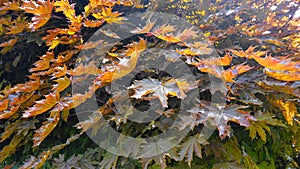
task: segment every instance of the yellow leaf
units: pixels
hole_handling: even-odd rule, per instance
[[[127,20],[123,17],[118,17],[123,13],[113,12],[112,11],[112,7],[102,7],[102,8],[101,12],[91,14],[97,19],[102,19],[106,21],[106,22],[110,24],[113,23],[122,23],[123,20]]]
[[[54,87],[50,90],[55,91],[61,92],[62,91],[69,86],[71,82],[69,78],[65,76],[64,78],[60,78],[54,81],[58,83],[52,86]]]
[[[289,125],[293,125],[293,120],[296,113],[297,115],[297,109],[293,102],[288,101],[286,102],[285,102],[281,100],[275,100],[275,102],[277,105],[282,111],[282,113],[285,119]]]

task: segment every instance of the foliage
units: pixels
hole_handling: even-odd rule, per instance
[[[105,0],[74,1],[70,0],[0,0],[0,15],[1,79],[0,108],[1,134],[0,167],[5,168],[98,168],[215,168],[299,168],[300,130],[299,112],[300,102],[300,18],[296,16],[300,1],[254,0],[247,1],[225,0],[210,1],[178,0],[173,1]],[[155,157],[146,157],[155,147],[140,151],[142,158],[136,160],[115,155],[98,148],[84,133],[90,129],[97,135],[97,125],[100,119],[99,112],[118,131],[124,134],[139,137],[148,137],[162,133],[179,111],[175,101],[188,99],[191,94],[199,90],[200,97],[191,110],[181,116],[175,127],[183,130],[188,128],[189,133],[176,147]],[[147,124],[136,124],[127,119],[131,116],[140,116],[133,109],[132,105],[125,105],[124,112],[117,114],[113,102],[121,102],[125,99],[121,94],[112,101],[108,86],[132,72],[139,66],[138,60],[150,48],[159,48],[176,52],[176,56],[169,55],[164,58],[151,58],[174,62],[180,58],[196,74],[194,82],[172,77],[160,70],[149,70],[137,76],[127,88],[135,107],[147,105],[147,102],[158,99],[165,110],[155,112],[162,117]],[[90,50],[109,42],[102,41],[86,42],[96,29],[108,24],[123,25],[127,15],[136,11],[158,11],[180,16],[200,28],[209,43],[189,41],[200,36],[200,32],[191,28],[180,30],[174,25],[160,25],[149,16],[146,23],[130,31],[135,37],[108,50],[102,48],[106,61],[98,67],[92,59],[98,58],[94,52],[88,63],[74,66],[81,61],[76,58],[80,51]],[[80,112],[89,118],[80,122],[75,118],[75,109],[97,94],[100,108],[89,112]],[[19,66],[24,64],[34,65],[26,72],[27,77],[17,78],[8,83],[3,77],[14,69],[17,77]],[[92,84],[84,93],[72,93],[70,84],[80,84],[90,80]],[[208,75],[221,81],[226,88],[211,89],[205,83],[208,79]],[[207,141],[200,132],[203,125],[216,128],[214,133]],[[210,96],[217,93],[225,98],[226,103],[212,103]],[[117,30],[102,30],[103,36],[119,39]],[[214,47],[221,57],[203,57],[212,55]],[[220,107],[225,111],[218,116]],[[170,144],[167,139],[166,145]]]

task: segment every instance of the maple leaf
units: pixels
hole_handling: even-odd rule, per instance
[[[116,12],[112,12],[112,7],[102,7],[102,8],[101,12],[91,14],[97,19],[102,19],[106,21],[106,22],[110,24],[113,23],[122,23],[123,20],[127,20],[123,17],[118,17],[123,14],[122,13]]]
[[[250,121],[251,125],[246,128],[246,130],[249,130],[249,135],[252,140],[256,137],[257,134],[265,143],[266,141],[266,132],[264,131],[268,131],[270,134],[270,129],[266,124],[264,121]]]
[[[178,87],[176,81],[173,79],[170,80],[166,82],[160,82],[159,80],[150,78],[151,79],[145,79],[137,81],[134,81],[134,84],[129,87],[128,89],[133,89],[135,90],[135,94],[132,95],[131,98],[141,99],[144,96],[150,94],[159,99],[163,107],[168,107],[167,100],[168,99],[167,97],[168,95],[177,96],[177,97],[182,99],[186,97],[187,96],[183,93],[181,91]]]
[[[46,24],[51,17],[51,15],[53,7],[53,2],[52,2],[49,0],[45,1],[41,0],[37,0],[37,2],[35,2],[31,0],[27,0],[23,1],[23,6],[20,8],[26,11],[28,13],[34,14],[35,15],[32,19],[32,21],[33,23],[29,25],[29,28],[35,30]]]
[[[190,56],[197,56],[201,54],[198,50],[193,50],[189,48],[181,50],[176,49],[176,52],[181,55]]]
[[[181,42],[180,38],[177,37],[172,34],[168,34],[164,35],[160,34],[154,34],[156,37],[167,42],[172,43],[176,43]]]
[[[96,77],[95,82],[96,84],[100,84],[102,85],[110,82],[116,79],[118,79],[126,75],[135,69],[138,59],[140,55],[140,52],[144,51],[146,48],[147,41],[143,39],[141,37],[139,42],[135,42],[126,46],[127,48],[128,49],[124,52],[126,56],[130,56],[130,59],[125,58],[121,58],[119,63],[118,63],[116,67],[107,70],[103,73],[99,75],[101,76]]]
[[[34,142],[33,147],[39,146],[42,141],[47,137],[56,126],[58,124],[60,117],[60,112],[56,111],[52,111],[49,116],[47,121],[43,123],[43,124],[39,129],[35,130],[35,133],[32,139]]]
[[[15,39],[11,39],[7,42],[4,42],[0,44],[0,47],[4,47],[3,48],[1,51],[2,54],[4,54],[11,50],[16,43],[18,39],[19,38],[13,38]]]
[[[50,90],[55,91],[56,91],[60,92],[67,88],[70,84],[71,82],[69,78],[65,76],[64,78],[60,78],[53,81],[57,82],[58,83],[52,86],[54,87]]]
[[[229,49],[229,51],[233,53],[235,55],[239,57],[245,58],[244,57],[248,59],[252,59],[254,57],[258,57],[262,56],[266,54],[266,51],[258,51],[254,52],[254,50],[258,47],[250,46],[249,46],[246,51],[241,50],[237,51],[238,50]]]
[[[63,12],[66,17],[72,22],[74,22],[76,14],[74,7],[75,4],[70,5],[69,0],[61,0],[59,1],[55,1],[53,5],[55,6],[55,12]]]
[[[298,72],[281,71],[276,71],[265,68],[264,71],[264,73],[271,77],[272,77],[278,80],[290,82],[293,81],[299,81],[300,79],[300,73]]]
[[[186,162],[188,162],[189,167],[191,167],[191,163],[193,159],[193,153],[194,153],[200,158],[202,158],[202,146],[210,143],[205,139],[203,135],[199,134],[194,135],[196,136],[192,136],[190,137],[180,145],[180,149],[181,149],[179,153],[180,155],[179,160],[181,161],[185,158],[186,158]]]
[[[98,46],[103,44],[103,40],[98,40],[100,41],[90,42],[89,42],[75,46],[75,48],[82,50],[91,49],[96,48]]]
[[[110,30],[106,30],[100,29],[101,32],[105,35],[116,39],[120,39],[120,38],[117,33],[114,32]]]
[[[227,82],[236,82],[232,79],[234,78],[238,75],[246,72],[252,69],[253,68],[248,65],[239,64],[241,65],[237,65],[233,66],[230,68],[226,70],[222,73],[222,77],[226,79],[224,80]]]
[[[225,78],[223,79],[227,82],[236,82],[232,79],[234,78],[238,76],[238,75],[246,72],[252,69],[253,68],[248,65],[241,64],[233,66],[230,68],[225,70],[225,71],[221,68],[213,66],[207,65],[209,66],[204,65],[203,67],[200,63],[198,67],[198,68],[200,71],[209,73],[219,78]],[[222,61],[216,61],[216,63],[219,62],[220,64],[224,64],[224,61],[220,60]],[[225,62],[226,64],[226,61]]]
[[[57,104],[60,98],[58,92],[54,93],[51,93],[47,95],[45,95],[45,99],[37,101],[36,101],[35,105],[24,112],[23,115],[24,118],[27,118],[38,115],[42,113],[43,113],[51,108],[56,104]]]
[[[229,66],[232,60],[233,56],[232,56],[228,53],[226,53],[224,57],[213,57],[205,59],[197,59],[198,61],[198,63],[194,62],[188,62],[188,63],[197,67],[201,69],[202,68],[204,68],[208,66],[210,67],[217,66]]]
[[[72,96],[68,97],[64,97],[60,99],[58,103],[52,110],[53,111],[63,111],[71,109],[76,107],[83,103],[89,98],[91,98],[94,94],[94,92],[98,89],[96,88],[92,88],[94,89],[89,88],[91,89],[83,94],[73,94]]]
[[[0,103],[0,112],[8,108],[9,99],[5,99],[3,102],[3,99]]]
[[[183,41],[189,38],[196,38],[198,33],[200,32],[192,30],[195,28],[186,28],[186,29],[176,36],[179,40],[180,38],[180,41]]]
[[[19,11],[20,9],[20,1],[12,0],[14,1],[10,2],[1,3],[1,7],[0,8],[1,12],[3,10],[7,11],[6,10],[8,11],[9,10],[15,11]]]
[[[102,19],[100,20],[94,20],[96,21],[92,20],[86,19],[85,18],[83,26],[93,28],[95,28],[100,26],[106,21]]]
[[[64,63],[64,66],[62,67],[57,66],[54,68],[54,72],[50,75],[53,76],[49,79],[59,78],[65,75],[66,75],[67,71],[68,73],[67,67]]]
[[[151,157],[141,158],[141,162],[143,169],[149,168],[148,167],[148,165],[154,160],[157,165],[158,163],[159,167],[159,168],[164,169],[167,167],[166,160],[167,153],[158,153],[160,154],[153,157]],[[153,164],[152,166],[154,166]]]
[[[73,57],[71,56],[74,56],[77,52],[78,54],[79,50],[68,50],[64,51],[60,53],[59,54],[57,57],[57,59],[51,61],[61,64],[59,63],[63,63],[67,61]],[[81,48],[77,48],[79,49],[83,49],[83,47]],[[66,56],[63,56],[64,55]]]
[[[156,21],[152,22],[149,20],[148,21],[148,22],[144,27],[140,28],[139,27],[129,32],[136,34],[142,34],[149,33],[153,27]]]
[[[9,31],[5,33],[8,34],[17,34],[22,32],[24,32],[22,31],[28,27],[28,22],[26,21],[26,17],[23,17],[19,16],[19,17],[15,19],[12,23],[14,25],[11,25],[8,29]]]
[[[18,106],[13,106],[9,108],[11,109],[7,109],[5,110],[0,112],[0,119],[5,119],[9,118],[16,113],[19,108],[19,104]]]
[[[7,92],[7,94],[10,94],[16,92],[29,92],[27,93],[37,90],[40,86],[40,82],[39,78],[32,80],[27,82],[23,84],[18,84],[16,85]]]
[[[296,96],[296,97],[300,98],[300,90],[296,87],[291,84],[287,82],[278,82],[263,80],[265,81],[261,81],[257,82],[258,85],[262,87],[268,91],[274,91],[279,92],[286,93],[290,95]]]
[[[279,71],[300,71],[300,62],[294,62],[289,59],[284,58],[280,59],[275,58],[270,55],[268,57],[262,58],[258,56],[253,56],[253,59],[258,62],[258,63],[266,68]]]
[[[298,112],[297,113],[297,108],[293,102],[289,101],[285,101],[278,99],[270,99],[270,102],[275,106],[279,108],[282,112],[283,116],[287,122],[288,124],[292,126],[293,125],[293,121],[295,116]]]
[[[151,34],[156,35],[169,33],[174,31],[175,30],[175,26],[171,25],[162,25],[162,26],[158,28],[152,32],[151,33]]]
[[[239,109],[247,108],[247,106],[231,105],[224,106],[212,104],[210,105],[209,106],[207,102],[201,101],[199,105],[189,110],[190,111],[192,116],[189,116],[185,117],[185,121],[189,121],[189,123],[184,124],[183,123],[181,128],[185,128],[187,126],[191,124],[191,121],[197,125],[198,124],[202,124],[207,125],[209,124],[217,127],[219,131],[219,135],[223,140],[226,136],[230,136],[230,126],[227,124],[229,121],[237,123],[242,126],[248,127],[250,124],[249,120],[255,120],[255,118],[248,113]],[[189,120],[186,119],[191,119]]]
[[[48,69],[50,65],[50,59],[51,61],[54,57],[54,53],[52,52],[47,52],[46,54],[40,57],[41,60],[35,62],[34,64],[36,67],[37,68],[32,68],[31,67],[30,72],[33,72],[43,70]]]
[[[98,75],[102,73],[103,73],[95,64],[94,62],[90,62],[89,64],[85,66],[82,64],[81,64],[72,70],[67,71],[68,74],[74,76],[79,76],[85,74]]]

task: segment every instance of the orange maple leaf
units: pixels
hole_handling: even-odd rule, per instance
[[[41,114],[45,112],[51,108],[59,102],[60,97],[58,92],[54,92],[56,93],[51,93],[47,95],[45,95],[45,99],[37,101],[36,102],[33,107],[30,108],[23,113],[23,117],[26,118],[27,118]]]
[[[49,68],[50,64],[50,59],[51,61],[54,57],[54,53],[52,52],[47,52],[46,54],[40,57],[42,59],[40,60],[35,62],[34,64],[36,67],[34,68],[32,68],[28,71],[33,72],[43,70],[45,70]]]
[[[239,64],[241,65],[237,65],[233,66],[230,68],[226,70],[222,73],[222,75],[226,82],[236,82],[232,79],[234,78],[238,75],[246,72],[252,69],[253,68],[248,65]]]
[[[258,57],[262,56],[266,54],[266,51],[257,51],[255,52],[253,51],[257,48],[253,46],[250,46],[246,51],[240,50],[239,51],[231,49],[229,51],[231,52],[235,55],[239,57],[250,59],[252,59],[254,57]]]
[[[291,81],[299,81],[300,79],[300,72],[296,72],[282,71],[277,71],[265,68],[264,71],[267,75],[274,78],[278,80],[290,82]]]
[[[27,0],[23,1],[23,6],[20,8],[26,11],[28,13],[35,15],[32,19],[32,21],[33,23],[29,25],[29,29],[30,28],[33,30],[35,30],[46,24],[51,17],[51,15],[53,7],[53,2],[52,2],[49,0],[45,1],[41,0],[37,0],[37,2],[35,2],[31,0]]]
[[[138,60],[140,53],[146,49],[147,41],[141,38],[140,37],[140,41],[137,43],[135,42],[126,46],[128,48],[126,52],[125,51],[126,56],[130,56],[130,59],[125,58],[121,58],[120,61],[117,66],[106,71],[99,76],[95,79],[96,83],[99,83],[99,85],[103,85],[112,81],[116,79],[118,79],[126,75],[132,71],[133,70],[134,70]]]
[[[299,71],[300,73],[300,62],[295,62],[290,60],[292,59],[280,58],[282,59],[275,58],[270,55],[268,57],[262,58],[258,56],[253,56],[253,59],[258,62],[258,63],[266,68],[274,70],[287,71]]]
[[[89,27],[93,28],[101,26],[105,21],[106,20],[93,20],[85,19],[84,21],[84,25],[85,27]]]
[[[241,65],[236,65],[224,71],[223,69],[218,67],[212,66],[206,66],[199,69],[200,71],[205,72],[206,72],[215,76],[219,78],[225,78],[223,79],[227,82],[236,82],[232,79],[234,78],[238,75],[246,72],[252,69],[253,68],[248,65],[247,65],[239,64]]]

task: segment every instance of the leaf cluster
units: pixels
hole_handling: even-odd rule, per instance
[[[23,45],[34,44],[42,47],[28,72],[27,77],[22,83],[4,85],[8,82],[0,81],[0,117],[1,127],[0,166],[4,168],[45,168],[49,167],[60,168],[185,168],[260,168],[299,167],[300,133],[299,109],[300,105],[300,45],[299,22],[300,17],[296,15],[300,2],[269,0],[234,1],[218,0],[213,2],[188,0],[162,1],[153,0],[147,3],[136,0],[90,0],[85,2],[66,0],[0,0],[0,35],[1,59],[10,55],[14,67],[24,60],[19,51]],[[101,116],[117,131],[125,135],[141,138],[156,136],[168,130],[188,130],[188,134],[174,147],[163,152],[174,140],[164,140],[163,144],[147,144],[143,147],[143,142],[135,142],[124,148],[125,152],[139,156],[136,160],[115,155],[93,146],[85,146],[84,152],[75,152],[76,147],[86,141],[86,132],[91,131],[94,137],[101,132]],[[162,24],[149,15],[139,26],[130,31],[131,37],[116,44],[110,44],[109,39],[121,39],[117,30],[101,30],[101,35],[109,40],[86,41],[96,29],[108,25],[125,25],[127,13],[143,10],[163,12],[179,16],[199,28],[203,33],[193,27],[182,28],[174,23]],[[130,104],[123,92],[112,92],[108,86],[125,78],[141,66],[139,59],[174,64],[185,63],[194,74],[183,78],[155,69],[148,69],[138,73],[126,88],[130,95]],[[100,106],[96,109],[76,112],[87,119],[79,122],[74,118],[75,109],[96,98]],[[164,110],[147,111],[149,101],[156,101]],[[129,119],[141,119],[160,116],[146,124],[135,123]],[[214,129],[212,136],[208,140],[201,132],[204,127]],[[181,108],[179,102],[188,102],[192,108],[179,114]],[[89,57],[76,58],[80,52],[91,52]],[[206,83],[213,78],[224,87],[217,88],[218,84]],[[76,88],[85,87],[81,92],[71,92]],[[131,142],[121,137],[117,141]],[[193,95],[200,95],[199,99],[193,100]],[[0,76],[10,69],[2,69]],[[108,45],[109,49],[98,47]],[[147,53],[151,49],[155,55]],[[99,61],[99,55],[105,59]],[[179,74],[184,70],[175,70]],[[148,154],[160,154],[153,157]],[[59,131],[66,129],[66,134]],[[208,40],[198,40],[203,37]],[[116,105],[123,105],[119,109]],[[212,57],[216,54],[221,57]]]

